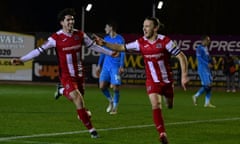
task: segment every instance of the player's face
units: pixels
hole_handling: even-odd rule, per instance
[[[69,15],[66,15],[64,20],[62,21],[61,22],[62,27],[64,31],[68,32],[72,32],[72,29],[73,31],[75,21],[73,16]]]
[[[209,45],[211,41],[209,36],[208,38],[207,36],[206,41],[207,45]]]
[[[154,26],[153,22],[149,20],[145,20],[143,24],[143,28],[144,36],[148,39],[152,38],[154,35]]]
[[[112,28],[112,27],[107,24],[105,25],[105,29],[104,29],[106,34],[109,34],[111,32]]]
[[[204,45],[208,46],[209,45],[211,41],[210,37],[206,37],[203,42]]]

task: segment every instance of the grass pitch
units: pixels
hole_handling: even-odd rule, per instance
[[[159,143],[158,139],[158,135],[153,124],[151,106],[145,91],[145,87],[131,87],[123,86],[120,93],[121,94],[118,115],[110,115],[104,111],[108,104],[105,98],[96,86],[86,86],[86,92],[85,96],[86,106],[92,111],[92,120],[93,124],[98,130],[101,137],[98,139],[91,139],[89,134],[84,126],[78,121],[74,105],[63,96],[58,100],[53,99],[53,94],[55,90],[55,84],[43,85],[31,84],[0,84],[0,143],[3,144],[155,144]],[[198,106],[193,106],[192,101],[192,95],[196,92],[197,88],[189,88],[186,92],[176,87],[175,94],[174,108],[170,110],[163,105],[163,113],[167,132],[170,144],[240,144],[240,96],[239,92],[233,93],[227,93],[213,88],[212,102],[218,108],[204,108],[204,95],[198,99]]]

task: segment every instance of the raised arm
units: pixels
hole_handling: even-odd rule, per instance
[[[109,43],[103,40],[103,39],[96,35],[94,35],[96,43],[97,44],[101,46],[105,46],[109,48],[110,49],[114,50],[115,51],[125,51],[125,49],[126,49],[124,44],[117,44]]]
[[[39,47],[35,49],[34,49],[25,55],[19,58],[13,58],[11,61],[11,62],[13,65],[17,65],[24,64],[22,63],[30,60],[38,56],[43,53],[45,53],[45,52],[47,49],[55,47],[55,39],[54,41],[51,37],[47,39],[49,40],[47,41],[42,45]]]
[[[87,48],[91,48],[90,49],[95,51],[101,53],[108,55],[115,56],[116,54],[116,52],[114,52],[108,49],[103,48],[103,47],[96,44],[96,42],[91,39],[88,35],[84,34],[84,43]]]

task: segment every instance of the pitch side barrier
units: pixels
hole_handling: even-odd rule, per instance
[[[24,76],[20,77],[25,74],[31,77],[27,79],[27,81],[38,82],[54,83],[58,82],[58,70],[56,54],[55,49],[51,49],[46,52],[46,54],[41,55],[33,60],[23,65],[28,68],[27,73],[22,67],[14,66],[9,63],[10,58],[20,56],[29,51],[29,49],[22,51],[23,48],[27,48],[33,49],[41,45],[48,37],[52,33],[44,32],[40,32],[34,34],[34,45],[32,46],[30,41],[19,42],[11,43],[16,47],[21,50],[21,53],[12,55],[16,48],[10,46],[7,36],[12,35],[18,36],[18,34],[12,34],[0,33],[0,80],[19,80],[25,80]],[[239,86],[239,80],[240,74],[239,70],[240,50],[240,36],[216,35],[211,35],[211,39],[212,41],[209,47],[209,51],[216,63],[213,68],[214,81],[213,85],[219,87],[224,87],[226,84],[226,78],[222,71],[222,63],[224,54],[228,51],[234,58],[236,63],[235,64],[237,71],[235,74],[235,84]],[[195,52],[196,45],[200,43],[200,39],[201,35],[169,35],[169,37],[175,41],[178,47],[186,54],[189,65],[188,64],[188,69],[190,81],[189,85],[194,86],[200,86],[201,84],[197,72],[197,62]],[[135,54],[126,53],[125,64],[125,70],[122,74],[122,80],[123,84],[132,85],[145,85],[145,75],[143,59],[141,55]],[[82,58],[84,59],[85,67],[84,67],[86,79],[86,84],[94,84],[98,83],[98,79],[95,73],[96,68],[99,55],[99,53],[90,50],[83,47],[82,54]],[[171,61],[175,82],[176,86],[180,85],[180,66],[178,61],[174,56]],[[141,36],[141,34],[122,34],[127,43],[135,40]],[[17,79],[15,75],[17,75]]]

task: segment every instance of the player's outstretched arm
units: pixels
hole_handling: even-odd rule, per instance
[[[94,36],[96,43],[97,44],[101,46],[105,46],[109,48],[110,49],[114,50],[115,51],[125,51],[125,45],[123,44],[117,44],[109,43],[105,41],[101,38],[95,34],[92,36]]]

